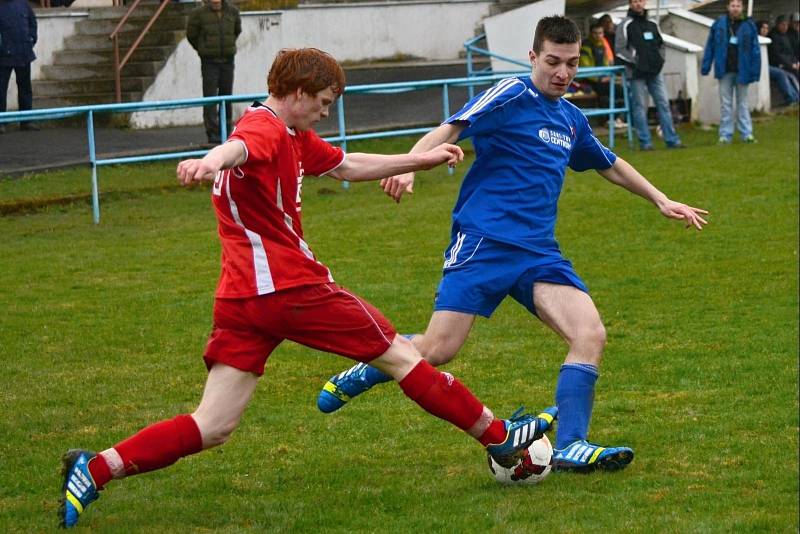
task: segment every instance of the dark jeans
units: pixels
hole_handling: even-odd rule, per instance
[[[225,63],[201,60],[201,68],[204,97],[227,95],[232,94],[234,74],[234,60]],[[220,142],[219,110],[217,105],[204,106],[203,114],[205,129],[209,142]],[[226,103],[226,118],[227,134],[230,134],[232,124],[231,103]]]
[[[24,66],[16,66],[12,67],[6,66],[0,66],[0,112],[5,112],[7,109],[7,91],[12,71],[16,72],[16,82],[18,90],[18,107],[20,111],[32,109],[32,104],[33,98],[32,94],[31,73],[31,66],[28,64]]]

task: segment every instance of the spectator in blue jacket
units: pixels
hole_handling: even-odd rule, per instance
[[[6,111],[7,101],[7,91],[12,70],[15,74],[18,91],[18,100],[19,110],[28,110],[32,108],[31,63],[36,58],[33,48],[37,40],[37,24],[35,16],[27,0],[0,0],[0,112]],[[32,123],[22,123],[20,128],[31,130],[39,129]],[[4,133],[4,128],[0,124],[0,133]]]
[[[727,7],[728,14],[720,17],[712,25],[705,48],[701,71],[703,75],[709,74],[713,61],[715,78],[719,80],[720,109],[719,142],[723,144],[730,144],[734,131],[732,108],[735,87],[736,109],[736,124],[742,140],[747,143],[755,142],[748,102],[748,85],[759,80],[761,67],[761,55],[758,40],[758,31],[752,19],[743,17],[742,0],[729,0]]]

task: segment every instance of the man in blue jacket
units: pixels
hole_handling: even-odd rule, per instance
[[[16,75],[19,111],[32,109],[31,62],[36,58],[33,48],[37,40],[37,24],[35,16],[27,0],[0,0],[0,112],[5,112],[7,103],[7,90],[12,70]],[[32,123],[22,123],[20,128],[31,130],[39,129]],[[0,124],[0,133],[4,133],[4,128]]]
[[[734,131],[732,108],[735,86],[736,106],[736,123],[742,140],[747,143],[755,142],[748,102],[748,84],[759,81],[761,66],[761,55],[758,40],[758,31],[753,20],[742,15],[742,0],[729,0],[727,8],[728,14],[720,17],[712,25],[705,48],[701,71],[703,75],[709,74],[713,61],[715,78],[719,80],[719,92],[721,106],[719,132],[719,142],[723,144],[731,143]]]

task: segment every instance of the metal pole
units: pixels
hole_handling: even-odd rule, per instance
[[[609,148],[614,148],[615,136],[615,122],[616,118],[615,111],[616,107],[615,98],[615,73],[611,72],[609,79],[609,107],[611,110],[609,113]]]
[[[218,100],[219,108],[219,124],[220,142],[223,143],[226,141],[228,133],[227,130],[227,109],[226,111],[227,103],[222,100]]]
[[[626,110],[626,117],[628,125],[627,128],[627,134],[629,147],[633,147],[633,123],[631,106],[626,73],[623,71],[621,75],[624,105]]]
[[[114,60],[115,82],[115,95],[117,103],[121,103],[121,70],[119,56],[119,48],[118,37],[114,35]]]
[[[467,65],[467,77],[471,79],[473,75],[472,56],[472,52],[471,45],[466,47],[467,49],[466,55]],[[474,87],[471,83],[468,87],[468,96],[470,100],[474,97]]]
[[[337,115],[339,134],[341,141],[340,146],[346,153],[347,145],[344,110],[344,94],[341,94],[338,99],[337,104]],[[348,181],[343,181],[341,186],[345,189],[349,189],[350,185]]]
[[[748,0],[748,7],[747,14],[748,18],[752,17],[753,5],[753,0]]]
[[[89,149],[89,157],[92,174],[91,180],[92,194],[93,220],[95,224],[99,224],[100,217],[99,204],[98,182],[96,158],[95,140],[93,120],[93,111],[90,110],[87,115],[87,134]]]
[[[450,116],[449,93],[449,86],[446,82],[443,86],[442,98],[443,114],[443,122],[447,120]],[[451,176],[454,172],[454,167],[448,167],[448,172]]]

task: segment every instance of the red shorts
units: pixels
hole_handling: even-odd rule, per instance
[[[261,376],[266,362],[273,350],[285,339],[319,350],[338,354],[362,362],[369,362],[387,351],[396,335],[393,325],[372,305],[334,283],[292,288],[261,296],[239,299],[216,299],[213,314],[213,328],[203,357],[209,370],[216,361]]]

